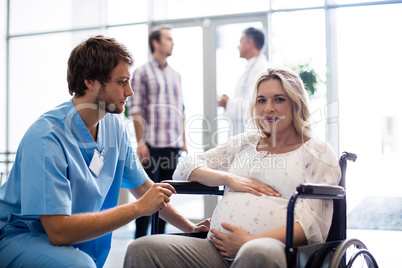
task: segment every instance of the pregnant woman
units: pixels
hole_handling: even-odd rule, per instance
[[[196,181],[209,186],[225,185],[225,192],[213,214],[208,238],[204,239],[167,235],[159,235],[146,237],[133,241],[128,248],[125,259],[125,267],[286,267],[285,246],[285,230],[287,204],[290,197],[300,183],[323,183],[337,185],[340,179],[340,171],[337,159],[330,145],[313,138],[310,132],[310,115],[307,102],[308,98],[301,79],[291,70],[279,68],[270,68],[257,81],[250,104],[250,119],[255,127],[252,131],[233,137],[225,144],[210,150],[194,158],[188,157],[181,160],[173,176],[177,180]],[[325,241],[329,231],[333,212],[332,201],[311,199],[300,199],[295,206],[294,240],[295,245],[321,243]]]

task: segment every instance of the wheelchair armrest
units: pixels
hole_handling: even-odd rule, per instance
[[[296,202],[299,197],[301,198],[322,199],[328,200],[339,199],[344,199],[346,195],[344,188],[340,186],[325,184],[304,183],[299,185],[296,190],[293,194],[288,203],[287,213],[286,236],[286,249],[287,251],[293,247],[294,220],[294,210]]]
[[[223,195],[224,191],[220,189],[219,188],[218,186],[210,187],[211,186],[206,186],[197,182],[187,181],[164,180],[162,183],[167,183],[171,185],[175,188],[177,194],[186,194],[209,195]],[[159,221],[159,211],[152,215],[152,220],[151,218],[152,223],[151,234],[155,234],[158,233]]]
[[[224,190],[220,190],[218,186],[209,187],[211,186],[206,186],[197,182],[187,181],[186,181],[165,180],[161,182],[163,183],[167,183],[173,186],[178,194],[188,194],[209,195],[223,195]]]
[[[298,197],[306,198],[327,199],[343,199],[345,195],[345,191],[343,187],[339,186],[332,185],[326,184],[304,183],[305,184],[300,184],[297,188]]]

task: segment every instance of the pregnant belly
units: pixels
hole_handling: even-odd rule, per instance
[[[286,223],[286,215],[288,200],[281,198],[262,195],[264,196],[257,196],[249,193],[245,193],[228,191],[218,204],[213,214],[211,222],[211,229],[214,228],[222,232],[226,233],[230,232],[222,228],[221,222],[225,222],[241,228],[246,231],[250,235],[260,235],[284,227]],[[207,234],[209,238],[211,233]]]

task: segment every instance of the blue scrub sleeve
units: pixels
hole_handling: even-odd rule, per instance
[[[142,185],[148,178],[148,176],[143,168],[143,167],[139,160],[130,143],[128,143],[127,150],[126,160],[122,183],[122,188],[126,188],[131,189],[136,188]]]
[[[60,144],[55,136],[51,136],[43,137],[38,140],[26,139],[27,143],[23,152],[20,164],[22,185],[21,202],[21,211],[22,215],[71,215],[71,191],[70,182],[67,178],[67,164],[65,154]]]

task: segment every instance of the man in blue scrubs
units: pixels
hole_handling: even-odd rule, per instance
[[[83,41],[70,53],[67,75],[69,91],[73,98],[41,116],[28,130],[20,143],[14,164],[8,180],[0,189],[0,267],[103,267],[110,249],[112,231],[139,217],[152,214],[161,209],[161,217],[184,231],[207,230],[209,226],[207,221],[195,225],[177,213],[168,203],[170,196],[176,191],[170,185],[159,183],[154,184],[147,176],[137,158],[119,114],[123,112],[127,98],[133,95],[130,83],[130,68],[133,62],[130,52],[121,44],[112,38],[96,36]],[[127,188],[138,199],[134,202],[117,206],[120,187]]]

